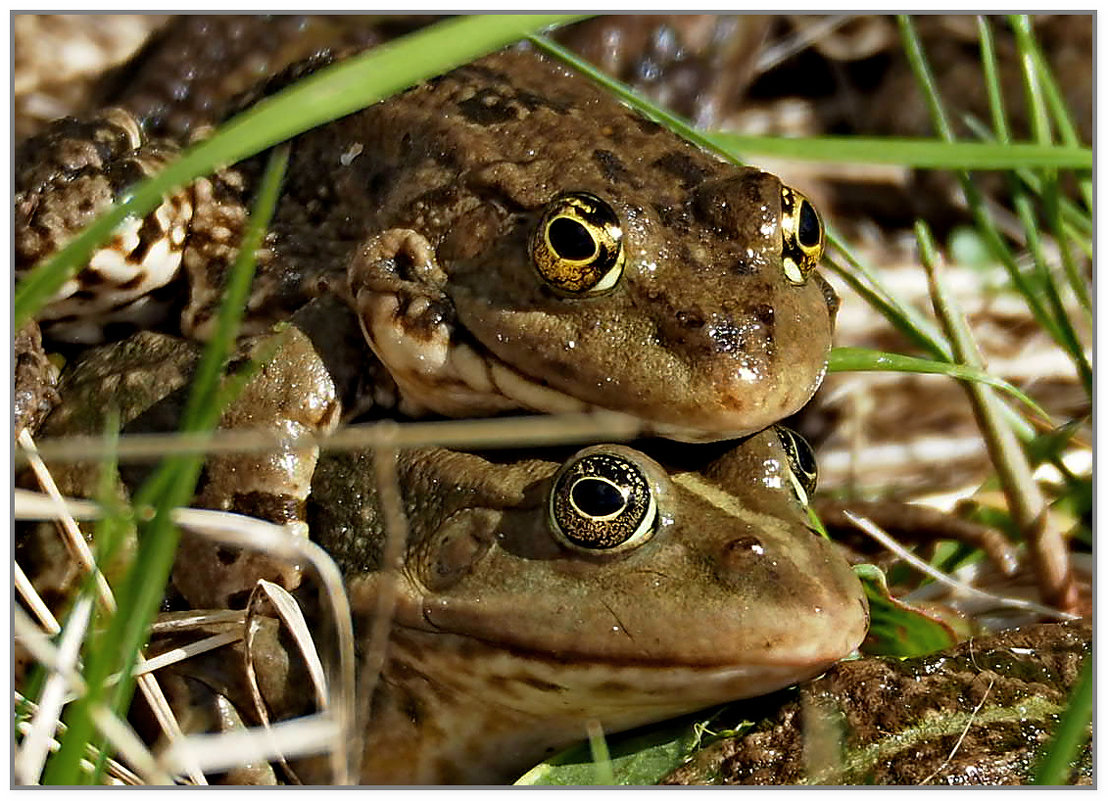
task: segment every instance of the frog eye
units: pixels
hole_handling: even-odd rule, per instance
[[[590,452],[578,456],[566,463],[555,477],[549,501],[549,516],[553,530],[563,543],[576,550],[611,553],[635,547],[647,541],[653,533],[657,514],[657,506],[651,486],[643,469],[631,460],[619,455],[600,452]]]
[[[569,295],[593,295],[613,289],[621,276],[624,262],[623,235],[621,224],[614,210],[601,199],[589,193],[574,192],[560,195],[550,202],[543,213],[531,242],[531,254],[533,262],[543,280],[558,293]]]
[[[813,450],[809,444],[799,433],[778,424],[775,429],[786,455],[790,470],[790,478],[795,492],[803,505],[807,506],[816,489],[818,478],[818,468]]]
[[[824,228],[818,213],[808,199],[801,193],[787,186],[782,186],[782,207],[781,227],[783,243],[782,250],[782,265],[786,277],[792,284],[803,285],[822,259],[824,247]]]

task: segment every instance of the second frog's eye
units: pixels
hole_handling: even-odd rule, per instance
[[[558,293],[568,295],[589,295],[602,293],[615,287],[621,277],[624,263],[623,231],[615,211],[600,198],[585,192],[561,194],[548,204],[540,219],[531,241],[532,261],[543,280]]]
[[[807,506],[816,489],[818,478],[818,466],[811,446],[799,433],[778,424],[775,428],[787,458],[794,490],[803,505]]]
[[[782,242],[782,264],[786,278],[793,284],[803,284],[822,259],[824,247],[824,231],[822,222],[815,208],[803,194],[787,186],[782,186],[781,222]]]
[[[625,550],[646,542],[653,533],[657,514],[657,507],[652,488],[644,471],[632,460],[616,454],[600,452],[590,452],[573,459],[563,466],[555,478],[549,501],[550,523],[557,536],[567,545],[576,550],[608,553]]]

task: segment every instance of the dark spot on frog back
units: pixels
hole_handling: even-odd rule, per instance
[[[592,154],[593,161],[599,166],[606,179],[614,184],[628,184],[637,188],[641,185],[640,181],[636,180],[615,152],[605,149],[595,149]]]
[[[683,188],[687,190],[696,187],[712,174],[713,170],[704,164],[700,164],[689,155],[679,151],[672,151],[656,159],[653,163],[654,167],[681,180]]]
[[[520,119],[524,113],[524,109],[498,90],[490,88],[478,90],[472,97],[458,102],[458,107],[465,119],[477,125],[492,125]]]

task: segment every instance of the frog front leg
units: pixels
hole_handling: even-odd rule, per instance
[[[252,340],[245,355],[260,362],[260,368],[221,416],[220,429],[230,430],[250,429],[262,435],[291,439],[307,434],[326,435],[337,427],[341,409],[331,377],[309,339],[293,326],[280,332]],[[284,526],[293,536],[308,537],[305,506],[319,453],[318,447],[283,444],[270,451],[210,455],[205,464],[205,480],[194,501],[197,506],[236,512]],[[235,551],[194,534],[182,536],[172,581],[193,607],[238,607],[261,577],[292,590],[300,583],[300,567],[257,550]]]
[[[460,324],[449,290],[449,278],[430,241],[416,230],[396,228],[372,236],[353,257],[348,273],[350,297],[367,342],[395,380],[402,394],[401,410],[408,414],[435,413],[453,417],[487,416],[518,408],[550,412],[581,411],[586,405],[522,375],[487,350]]]
[[[175,157],[179,149],[171,142],[147,140],[135,118],[122,109],[110,109],[88,122],[61,119],[20,146],[16,161],[13,232],[15,277],[22,278],[36,263],[58,251],[142,179],[153,174]],[[50,338],[87,344],[104,340],[103,329],[116,322],[147,328],[166,314],[171,304],[164,291],[179,273],[194,206],[190,187],[167,195],[160,206],[144,218],[128,218],[115,231],[110,239],[93,253],[86,267],[67,281],[37,315]]]

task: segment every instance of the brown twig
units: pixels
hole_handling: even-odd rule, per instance
[[[1077,593],[1070,571],[1065,539],[1059,527],[1051,517],[1043,495],[1033,477],[1030,465],[1012,429],[1003,421],[998,398],[990,387],[974,382],[964,382],[964,386],[1006,499],[1013,520],[1025,536],[1042,598],[1048,604],[1064,611],[1073,611],[1077,604]],[[983,359],[963,316],[942,280],[942,267],[927,225],[917,221],[916,230],[923,264],[927,271],[933,307],[951,343],[955,359],[959,362],[979,369],[983,369]]]

